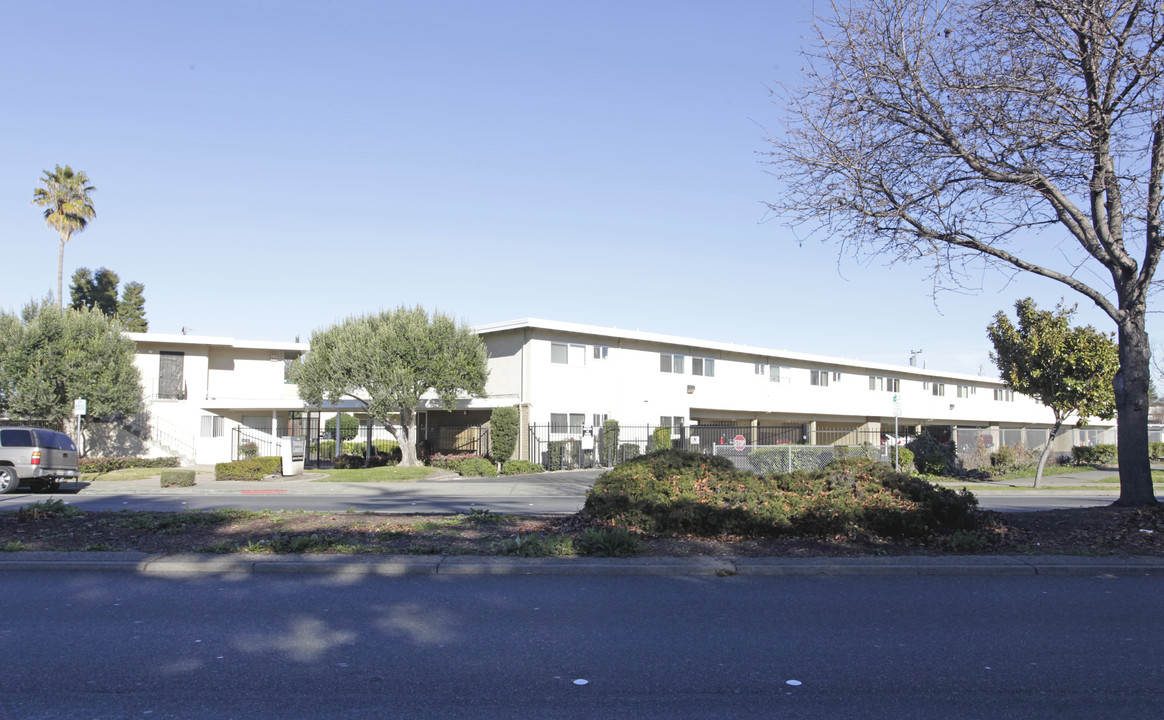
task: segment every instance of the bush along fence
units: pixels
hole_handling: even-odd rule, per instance
[[[676,449],[725,458],[740,470],[762,473],[818,470],[836,458],[862,457],[894,464],[894,442],[904,443],[912,438],[854,429],[809,431],[809,425],[743,427],[707,425],[673,426],[624,425],[608,420],[600,427],[570,427],[547,424],[529,426],[529,455],[526,459],[549,470],[601,467],[611,467],[656,450]]]

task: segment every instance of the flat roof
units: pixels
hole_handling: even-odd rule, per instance
[[[908,375],[1004,385],[1003,381],[999,378],[941,371],[913,366],[870,362],[852,359],[796,352],[662,334],[532,318],[521,319],[476,326],[472,328],[478,335],[483,335],[521,329],[538,329],[611,338],[631,340],[720,351],[776,359],[786,359],[809,364],[855,367],[901,375]]]
[[[175,344],[180,345],[230,347],[244,349],[297,351],[304,353],[309,351],[309,343],[272,341],[242,340],[229,337],[189,335],[178,334],[125,332],[122,334],[137,343]]]

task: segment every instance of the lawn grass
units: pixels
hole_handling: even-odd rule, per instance
[[[314,480],[314,482],[404,482],[422,479],[439,470],[439,468],[429,467],[412,467],[385,466],[376,468],[336,470],[322,470],[317,472],[325,473],[326,477]]]
[[[131,468],[127,469],[119,470],[109,472],[81,473],[80,480],[84,482],[117,481],[129,481],[140,480],[159,477],[162,471],[160,468]]]

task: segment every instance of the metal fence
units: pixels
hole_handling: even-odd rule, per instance
[[[640,455],[664,448],[674,448],[729,458],[738,468],[758,472],[787,472],[788,468],[805,470],[818,469],[837,457],[858,455],[893,463],[893,445],[905,445],[913,436],[862,430],[856,427],[828,426],[812,430],[809,425],[743,427],[720,425],[661,426],[643,425],[607,425],[603,427],[575,427],[547,424],[536,424],[529,427],[528,454],[524,459],[552,470],[600,467],[610,467]]]

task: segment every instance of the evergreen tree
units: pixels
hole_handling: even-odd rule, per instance
[[[123,329],[130,332],[148,332],[148,321],[146,320],[144,307],[145,303],[144,292],[144,285],[137,282],[129,282],[123,287],[122,296],[117,311],[117,317],[121,324]]]

